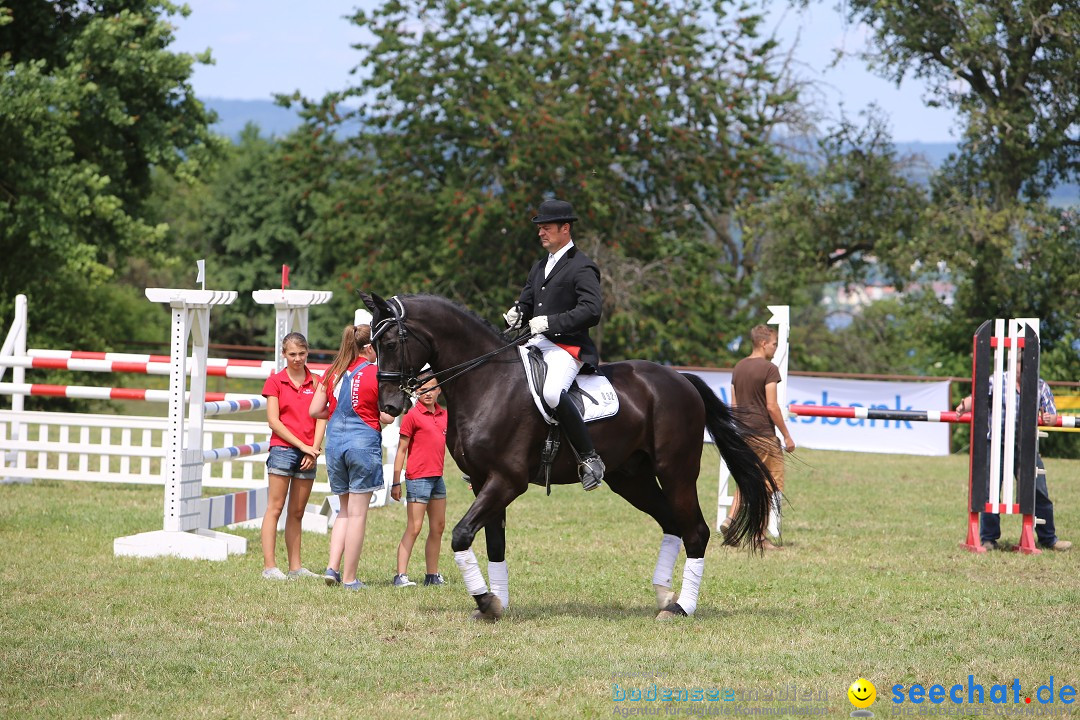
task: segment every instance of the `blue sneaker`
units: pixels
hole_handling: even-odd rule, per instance
[[[338,571],[328,567],[325,572],[323,577],[327,586],[333,587],[341,584],[341,577]]]
[[[358,591],[362,589],[366,589],[367,586],[359,580],[349,583],[343,583],[342,586],[347,590],[354,591]]]
[[[431,573],[425,575],[424,586],[437,586],[446,585],[445,580],[440,573],[429,574]]]
[[[417,584],[410,580],[406,574],[398,574],[393,578],[392,585],[394,587],[403,587],[414,586]]]

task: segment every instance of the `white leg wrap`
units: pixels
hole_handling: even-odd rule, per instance
[[[653,584],[671,588],[673,571],[681,546],[681,539],[673,535],[663,534],[657,562],[654,569]]]
[[[689,615],[693,615],[696,609],[698,595],[705,562],[703,558],[687,558],[685,562],[683,580],[680,590],[679,606]]]
[[[783,499],[781,491],[774,492],[772,506],[770,510],[770,516],[767,531],[772,537],[779,537],[781,532],[782,502]]]
[[[509,583],[507,563],[505,561],[499,562],[494,562],[488,561],[488,575],[492,593],[496,595],[500,600],[504,609],[509,608]]]
[[[474,553],[471,549],[463,551],[454,552],[454,560],[462,574],[465,584],[467,590],[470,595],[480,595],[488,592],[488,589]]]
[[[654,570],[653,585],[655,591],[658,610],[662,610],[677,600],[678,596],[671,588],[673,571],[681,545],[681,538],[666,534],[662,538],[658,559]]]

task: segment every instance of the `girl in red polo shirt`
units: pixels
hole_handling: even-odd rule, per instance
[[[267,468],[269,488],[267,506],[261,529],[261,540],[264,557],[263,579],[280,580],[319,576],[301,566],[300,551],[302,518],[311,492],[317,469],[316,461],[326,422],[313,420],[308,411],[315,388],[315,379],[307,367],[308,343],[301,333],[290,333],[282,341],[282,353],[287,362],[284,370],[269,376],[261,393],[267,398],[267,419],[272,433]],[[288,574],[282,573],[276,563],[276,540],[278,521],[288,495],[289,505],[284,532],[289,566]]]
[[[378,406],[377,368],[374,364],[375,354],[370,342],[370,327],[366,325],[349,325],[344,328],[339,352],[316,387],[308,411],[315,418],[327,418],[325,458],[331,492],[339,497],[340,510],[332,529],[328,564],[324,577],[328,585],[342,584],[346,590],[361,590],[367,586],[355,577],[365,537],[367,512],[373,492],[383,486],[381,431],[383,423],[392,422],[393,418],[380,412]]]
[[[394,482],[391,488],[391,495],[395,501],[401,498],[400,478],[403,465],[406,471],[407,501],[407,525],[397,551],[397,573],[392,586],[403,587],[415,585],[407,576],[406,571],[413,547],[423,525],[425,512],[429,521],[429,531],[425,547],[426,572],[424,585],[444,585],[444,579],[438,571],[438,565],[442,536],[445,526],[446,488],[443,476],[447,426],[447,414],[436,401],[440,392],[433,378],[420,387],[417,404],[402,418],[399,445],[394,464]]]

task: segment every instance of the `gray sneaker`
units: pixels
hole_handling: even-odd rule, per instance
[[[605,471],[605,465],[597,453],[593,452],[581,458],[581,463],[579,467],[579,471],[582,484],[586,491],[591,491],[601,486]]]
[[[262,572],[262,578],[268,580],[287,580],[288,578],[279,568],[275,567],[271,568],[265,569]]]
[[[287,578],[290,580],[295,580],[303,578],[321,578],[321,576],[303,567],[295,571],[291,570],[287,572]]]
[[[402,587],[414,586],[417,584],[408,578],[407,574],[396,574],[392,583],[393,587],[399,588]]]
[[[342,586],[344,589],[352,591],[357,591],[368,588],[365,584],[358,580],[356,580],[350,583],[343,583]]]
[[[341,577],[339,572],[333,569],[328,567],[323,576],[327,586],[333,587],[341,584]]]

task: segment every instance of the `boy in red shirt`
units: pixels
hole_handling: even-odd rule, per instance
[[[419,389],[418,401],[402,419],[400,429],[400,439],[394,465],[394,482],[391,488],[391,495],[394,500],[401,500],[400,476],[404,464],[406,472],[407,500],[407,525],[397,551],[397,568],[393,583],[394,587],[413,586],[406,573],[413,546],[422,528],[426,510],[429,521],[429,531],[425,547],[426,574],[424,585],[442,585],[446,583],[437,570],[442,536],[445,526],[446,488],[443,475],[447,425],[447,412],[436,402],[440,391],[432,378]]]

